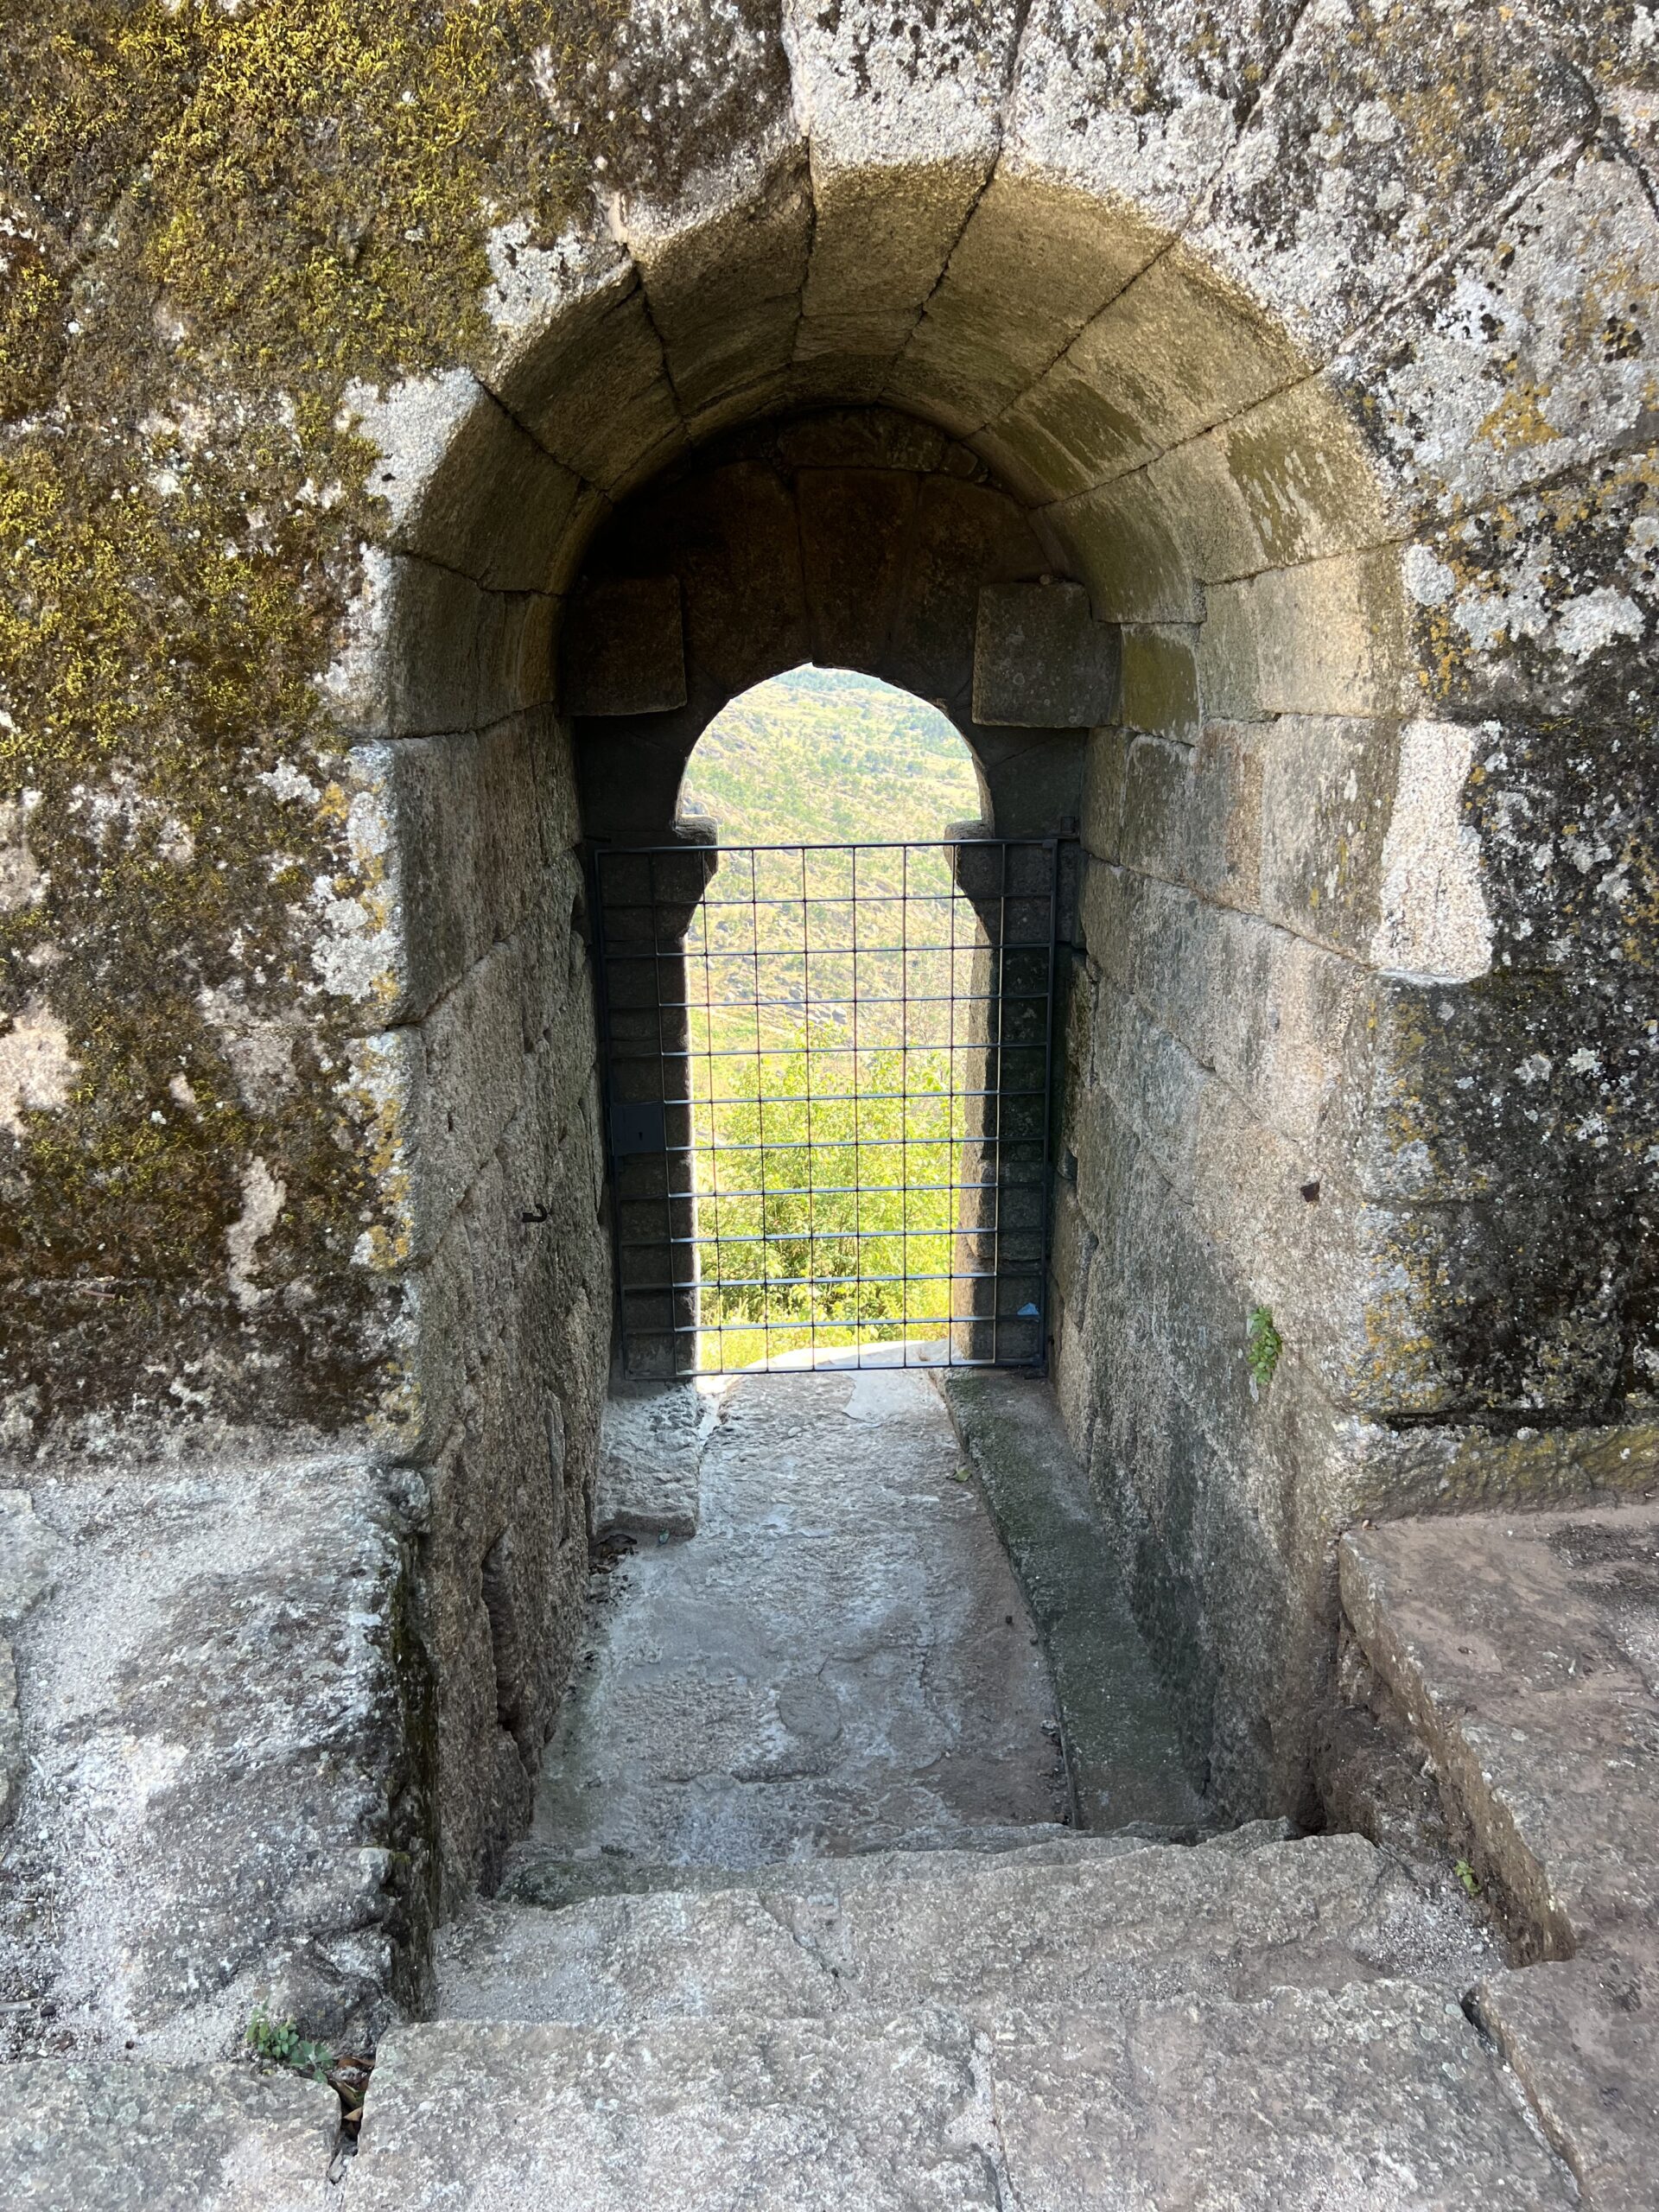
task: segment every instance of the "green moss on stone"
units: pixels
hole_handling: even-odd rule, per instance
[[[44,1007],[67,1039],[65,1103],[18,1112],[19,1143],[0,1131],[0,1285],[10,1312],[6,1385],[46,1423],[99,1404],[177,1410],[175,1385],[211,1370],[219,1414],[354,1418],[383,1338],[389,1286],[350,1262],[361,1236],[391,1232],[374,1174],[374,1115],[343,1081],[348,1028],[367,1014],[322,989],[312,952],[329,896],[373,906],[380,893],[353,852],[344,807],[283,799],[284,774],[327,792],[340,747],[321,690],[383,515],[365,491],[371,456],[341,407],[346,389],[474,358],[487,342],[488,232],[507,219],[545,241],[569,219],[585,168],[541,90],[593,60],[616,25],[616,6],[366,5],[366,0],[251,0],[249,6],[61,3],[17,26],[0,61],[0,164],[8,178],[7,303],[0,326],[0,804],[22,795],[34,895],[0,914],[0,1030]],[[277,1222],[260,1241],[258,1296],[237,1300],[226,1245],[256,1160],[283,1192]],[[251,1092],[217,1002],[285,1061],[283,1081]]]

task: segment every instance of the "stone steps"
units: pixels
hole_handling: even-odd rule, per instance
[[[445,2018],[624,2026],[680,2018],[822,2018],[945,2005],[990,2024],[1014,2006],[1122,2006],[1184,1992],[1219,1992],[1239,1999],[1284,1985],[1328,1988],[1389,1976],[1424,1980],[1457,1994],[1494,1961],[1459,1902],[1430,1900],[1396,1862],[1355,1835],[1266,1841],[1247,1837],[1199,1849],[1088,1839],[984,1859],[970,1853],[886,1855],[772,1869],[765,1884],[595,1897],[553,1911],[509,1900],[481,1908],[448,1930],[439,1964],[439,2014]]]
[[[592,1898],[674,1891],[696,1894],[741,1888],[765,1893],[823,1878],[845,1885],[867,1880],[926,1878],[955,1866],[975,1866],[992,1859],[1001,1865],[1112,1857],[1165,1842],[1200,1843],[1197,1830],[1177,1834],[1140,1827],[1104,1834],[1085,1834],[1057,1823],[985,1830],[973,1847],[874,1851],[803,1860],[780,1859],[750,1869],[636,1860],[616,1853],[576,1858],[528,1842],[509,1852],[494,1904],[517,1903],[557,1910]],[[1262,1821],[1206,1840],[1211,1847],[1289,1838],[1291,1827],[1284,1821]]]
[[[1460,2000],[1495,1961],[1460,1899],[1430,1898],[1393,1858],[1355,1835],[1288,1840],[1281,1823],[1262,1823],[1189,1847],[1137,1836],[1052,1836],[1002,1853],[880,1853],[588,1897],[554,1910],[514,1897],[483,1908],[449,1933],[441,1969],[441,2020],[393,2031],[383,2044],[346,2194],[348,2212],[434,2212],[455,2202],[523,2212],[1152,2212],[1197,2205],[1234,2212],[1465,2212],[1566,2207],[1573,2185],[1533,2125],[1508,2071]]]
[[[327,2179],[340,2140],[340,2107],[333,2090],[289,2073],[261,2074],[229,2062],[175,2063],[136,2058],[101,2061],[27,2060],[0,2066],[0,2202],[11,2212],[296,2212],[338,2201]]]
[[[808,2020],[679,2019],[618,2028],[449,2021],[394,2031],[383,2044],[359,2145],[342,2193],[346,2212],[427,2212],[465,2205],[505,2212],[1166,2212],[1196,2206],[1236,2212],[1554,2212],[1574,2201],[1572,2183],[1529,2124],[1501,2064],[1451,1996],[1412,1982],[1381,1981],[1336,1989],[1279,1988],[1243,2001],[1205,1988],[1108,2006],[998,2007],[993,2022],[938,2006]]]
[[[1436,1778],[1446,1827],[1524,1959],[1546,1961],[1482,1980],[1476,2013],[1528,2094],[1547,2135],[1598,2212],[1652,2212],[1659,2196],[1659,1826],[1654,1810],[1659,1792],[1659,1507],[1637,1503],[1430,1518],[1350,1529],[1339,1546],[1340,1588],[1347,1625],[1364,1668],[1357,1687],[1403,1716]]]

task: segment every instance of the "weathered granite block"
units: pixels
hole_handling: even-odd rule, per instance
[[[327,2175],[340,2136],[340,2105],[332,2088],[289,2074],[260,2074],[229,2063],[175,2064],[137,2059],[87,2064],[51,2059],[0,2067],[0,2162],[11,2205],[65,2212],[321,2212],[333,2195]]]
[[[1073,584],[1052,582],[1035,584],[986,585],[980,592],[974,667],[974,717],[977,722],[1029,727],[1089,728],[1116,719],[1119,693],[1119,643],[1116,628],[1095,621],[1085,591]]]
[[[592,1506],[592,1526],[595,1534],[611,1529],[634,1533],[690,1536],[696,1532],[699,1513],[699,1476],[705,1403],[693,1385],[677,1382],[661,1385],[615,1383],[605,1405],[601,1433],[599,1475]]]

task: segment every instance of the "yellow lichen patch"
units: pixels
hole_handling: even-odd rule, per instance
[[[357,0],[270,0],[240,11],[194,10],[192,92],[156,146],[145,196],[160,217],[145,246],[145,266],[189,319],[200,321],[219,345],[261,366],[300,360],[326,378],[345,367],[423,368],[482,333],[479,299],[489,273],[483,245],[487,205],[511,192],[513,213],[557,224],[569,180],[543,158],[545,123],[522,64],[531,11],[522,6],[390,9]]]
[[[1478,426],[1474,435],[1502,453],[1536,446],[1558,439],[1561,435],[1548,421],[1542,409],[1551,388],[1531,382],[1524,382],[1512,388]]]

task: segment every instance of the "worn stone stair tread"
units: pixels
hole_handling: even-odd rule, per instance
[[[1644,1948],[1618,1955],[1605,1952],[1491,1975],[1476,1991],[1475,2014],[1516,2075],[1550,2140],[1570,2166],[1594,2212],[1650,2212],[1659,2193],[1659,1943],[1650,1940]]]
[[[357,2212],[428,2212],[465,2204],[499,2212],[937,2212],[1017,2206],[1020,2212],[1161,2212],[1176,2206],[1225,2206],[1229,2212],[1489,2212],[1565,2207],[1574,2200],[1571,2179],[1529,2126],[1502,2066],[1452,1999],[1417,1985],[1387,1981],[1335,1991],[1281,1990],[1243,2004],[1211,1991],[1116,2008],[1007,2009],[988,2031],[949,2007],[804,2022],[677,2021],[621,2030],[448,2021],[394,2030],[383,2044],[345,2202]]]
[[[171,2063],[144,2059],[93,2061],[39,2059],[0,2065],[0,2198],[10,2212],[50,2207],[52,2212],[296,2212],[331,2201],[327,2175],[340,2136],[340,2106],[333,2090],[291,2074],[264,2074],[227,2063]]]
[[[888,1850],[772,1863],[749,1870],[636,1860],[614,1854],[575,1858],[533,1843],[518,1845],[509,1854],[497,1897],[547,1909],[558,1909],[594,1897],[672,1891],[699,1894],[740,1888],[766,1894],[827,1877],[843,1885],[880,1879],[931,1878],[952,1866],[974,1866],[992,1857],[999,1864],[1065,1863],[1072,1859],[1115,1857],[1176,1840],[1213,1849],[1247,1849],[1267,1841],[1287,1840],[1293,1831],[1284,1821],[1263,1821],[1206,1837],[1195,1830],[1181,1835],[1140,1826],[1105,1834],[1088,1834],[1056,1824],[995,1831],[995,1840],[973,1849]]]
[[[1659,1827],[1652,1812],[1659,1783],[1659,1696],[1651,1649],[1651,1604],[1659,1569],[1659,1506],[1630,1506],[1410,1520],[1348,1530],[1338,1548],[1343,1605],[1365,1658],[1400,1703],[1471,1833],[1477,1870],[1499,1893],[1533,1955],[1564,1957],[1598,1938],[1648,1941],[1659,1919]]]
[[[512,1903],[486,1907],[450,1928],[440,1957],[438,2013],[442,2018],[613,2024],[720,2013],[787,2019],[942,2002],[989,2014],[1019,2004],[1127,2002],[1153,1993],[1212,1987],[1242,1997],[1279,1984],[1329,1986],[1387,1974],[1412,1975],[1465,1988],[1497,1961],[1458,1903],[1429,1900],[1401,1865],[1356,1835],[1268,1843],[1239,1853],[1152,1845],[1123,1855],[1076,1854],[1049,1864],[949,1853],[946,1866],[867,1879],[858,1860],[815,1861],[788,1885],[594,1898],[553,1913]]]

